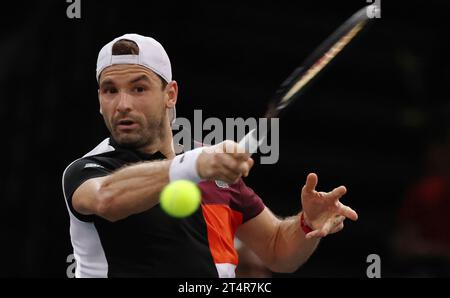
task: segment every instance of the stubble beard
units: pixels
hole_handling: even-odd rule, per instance
[[[137,150],[143,148],[151,146],[159,142],[163,139],[165,135],[164,126],[164,117],[161,117],[157,119],[150,119],[145,127],[140,123],[140,127],[134,131],[128,132],[120,132],[114,129],[112,134],[115,141],[120,145],[125,148]]]

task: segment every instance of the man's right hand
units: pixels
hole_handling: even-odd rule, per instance
[[[244,177],[248,176],[250,170],[254,163],[254,162],[249,153],[240,153],[245,151],[235,142],[227,140],[211,147],[206,147],[197,159],[197,170],[199,175],[202,179],[215,180],[220,180],[230,184],[236,183],[242,176]]]

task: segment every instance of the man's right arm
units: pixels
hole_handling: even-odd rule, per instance
[[[72,197],[72,204],[74,209],[79,213],[83,215],[90,215],[94,214],[104,218],[110,221],[116,221],[127,217],[132,214],[139,213],[151,208],[157,204],[159,200],[159,194],[163,187],[169,183],[169,169],[171,160],[164,160],[166,161],[145,162],[130,166],[125,167],[112,174],[102,177],[93,178],[86,181],[77,188]]]
[[[97,215],[111,221],[116,221],[127,217],[131,215],[143,212],[155,206],[159,201],[159,195],[163,188],[170,182],[169,173],[172,160],[145,162],[125,167],[109,175],[90,179],[81,184],[73,193],[71,202],[74,210],[82,215]],[[197,159],[196,168],[199,176],[203,179],[219,179],[231,184],[236,182],[243,176],[247,176],[254,162],[247,153],[220,153],[229,150],[228,145],[235,149],[238,144],[227,141],[208,148],[208,152],[202,152]]]

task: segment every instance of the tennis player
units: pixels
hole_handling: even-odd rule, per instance
[[[301,192],[302,211],[290,218],[279,219],[264,204],[261,198],[243,182],[242,178],[248,175],[254,162],[247,153],[237,153],[238,144],[226,141],[205,149],[201,147],[186,151],[173,142],[171,124],[174,119],[178,92],[177,82],[172,79],[170,60],[163,47],[154,39],[135,34],[126,34],[105,45],[99,53],[96,73],[99,86],[98,95],[101,114],[111,135],[90,152],[70,164],[62,174],[63,190],[70,218],[70,233],[76,261],[76,277],[234,277],[238,258],[233,243],[235,235],[255,252],[268,268],[275,272],[293,272],[303,264],[314,251],[322,237],[342,230],[344,218],[357,219],[357,213],[338,201],[347,191],[342,185],[328,193],[315,191],[318,179],[315,174],[309,174]],[[202,205],[195,214],[184,219],[171,218],[158,207],[159,194],[164,186],[177,179],[188,179],[197,183],[202,192]]]

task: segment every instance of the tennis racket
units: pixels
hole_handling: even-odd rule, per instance
[[[279,117],[279,115],[295,102],[305,90],[331,62],[335,60],[346,46],[354,40],[373,19],[374,12],[380,8],[374,4],[362,8],[355,13],[348,19],[312,52],[304,61],[281,85],[269,103],[265,116],[267,118]],[[269,124],[266,131],[259,131],[259,140],[256,129],[251,130],[239,143],[248,153],[255,153],[264,140],[270,128]]]

